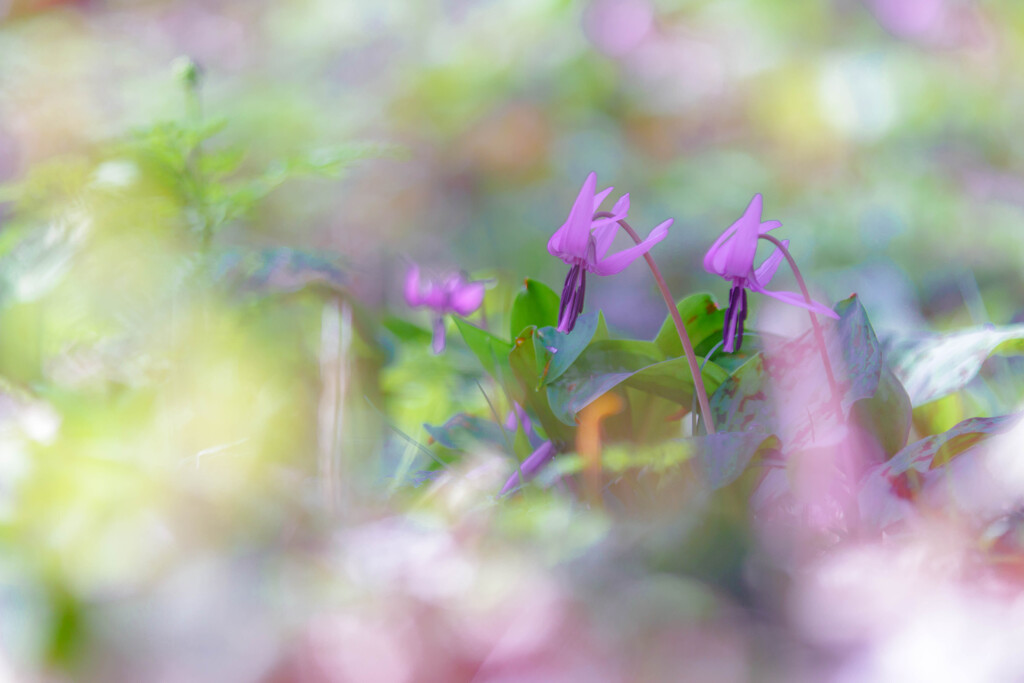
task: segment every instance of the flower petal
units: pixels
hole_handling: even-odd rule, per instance
[[[728,278],[747,277],[752,268],[757,246],[757,239],[761,223],[762,195],[757,193],[749,204],[743,215],[730,227],[735,227],[735,233],[730,240],[717,251],[712,260],[713,272]]]
[[[619,220],[625,217],[628,213],[630,206],[630,197],[629,193],[625,193],[618,199],[613,207],[611,212],[614,216],[613,220]]]
[[[520,483],[520,471],[524,483],[534,477],[544,465],[552,459],[556,452],[552,441],[546,441],[521,463],[518,469],[508,479],[501,490],[499,495],[503,496],[517,488]]]
[[[607,197],[613,190],[613,186],[609,186],[609,187],[594,195],[593,202],[592,214],[598,212],[600,206]]]
[[[417,307],[422,305],[420,293],[420,273],[418,265],[412,264],[407,271],[404,286],[404,296],[407,303],[410,307]]]
[[[762,263],[756,270],[754,274],[754,280],[762,287],[768,284],[776,272],[784,256],[783,252],[776,247],[773,251]],[[782,244],[788,248],[789,240],[782,240]]]
[[[444,318],[439,315],[435,319],[433,327],[432,349],[435,354],[440,354],[445,350],[446,344],[446,330]]]
[[[770,231],[782,226],[781,221],[773,220],[771,221],[766,221],[761,223],[759,227],[759,234],[764,234]]]
[[[809,304],[804,298],[802,294],[786,291],[773,291],[765,289],[756,283],[750,282],[748,286],[750,290],[776,299],[788,304],[804,308],[818,314],[833,318],[834,319],[839,319],[839,315],[835,313],[832,309],[821,303],[813,300]]]
[[[555,233],[549,241],[548,246],[549,253],[567,262],[574,258],[585,258],[590,233],[593,214],[593,203],[596,186],[596,174],[592,171],[587,177],[571,209],[567,220]]]
[[[485,292],[485,286],[484,282],[473,282],[467,283],[461,282],[451,291],[448,304],[452,310],[461,316],[467,316],[479,308],[482,304]]]
[[[587,269],[599,275],[611,275],[620,272],[636,259],[644,255],[656,244],[666,238],[668,229],[673,223],[675,219],[668,219],[657,226],[650,232],[647,238],[640,243],[626,249],[604,259],[598,259],[594,264],[586,263]]]

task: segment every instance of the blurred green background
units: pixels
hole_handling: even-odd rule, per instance
[[[632,222],[642,234],[669,216],[676,222],[655,254],[676,296],[707,289],[723,300],[725,287],[700,267],[704,251],[758,191],[815,289],[833,301],[858,291],[878,331],[1023,321],[1024,118],[1024,4],[1011,0],[374,0],[0,1],[0,287],[0,572],[0,644],[18,670],[44,670],[62,680],[272,680],[311,604],[343,604],[366,587],[343,571],[327,508],[353,526],[411,504],[395,478],[417,450],[395,430],[423,443],[422,422],[441,423],[459,408],[488,409],[464,360],[378,342],[375,318],[388,312],[427,324],[401,302],[401,281],[408,261],[497,279],[490,303],[500,307],[526,276],[558,288],[566,269],[544,249],[588,172],[632,196]],[[638,264],[615,278],[593,278],[587,304],[620,331],[651,338],[665,317],[647,273]],[[501,520],[494,535],[529,539],[540,563],[564,560],[606,531],[603,519],[570,526],[563,503],[551,502]],[[660,584],[696,622],[722,597],[705,587]],[[760,662],[764,652],[740,644],[727,609],[713,617],[722,631],[720,664],[739,651]],[[453,493],[435,514],[450,523],[464,502]],[[655,543],[654,558],[682,531],[671,525]],[[465,551],[490,568],[487,539]],[[606,578],[590,576],[586,590],[602,591]],[[322,491],[326,471],[341,489]]]

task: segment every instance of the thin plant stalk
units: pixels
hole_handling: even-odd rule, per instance
[[[822,358],[827,378],[834,401],[838,404],[840,395],[828,354],[823,335],[816,315],[812,310],[808,310],[814,335]],[[799,269],[787,248],[781,241],[769,234],[759,234],[759,238],[769,241],[779,249],[786,259],[796,279],[805,300],[809,306],[813,303]]]
[[[676,304],[659,269],[649,252],[643,255],[657,283],[674,323],[685,354],[694,383],[694,388],[707,431],[710,435],[715,433],[708,397],[705,389],[693,346],[677,308]],[[641,238],[624,219],[617,222],[638,245],[642,242]],[[599,212],[594,215],[594,219],[613,216],[608,212]]]

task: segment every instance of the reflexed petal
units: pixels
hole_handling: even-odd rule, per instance
[[[630,202],[629,193],[624,193],[616,202],[611,212],[614,220],[619,220],[625,217],[628,213],[630,206]]]
[[[784,256],[783,252],[776,247],[773,251],[762,263],[756,270],[754,279],[759,285],[764,286],[768,284],[776,272]],[[782,240],[782,244],[788,248],[789,240]]]
[[[404,296],[408,306],[415,307],[421,306],[423,302],[420,297],[420,273],[419,268],[416,264],[412,264],[409,268],[406,275],[404,289]]]
[[[602,222],[595,221],[595,226],[593,230],[593,235],[595,242],[595,254],[598,261],[602,260],[613,242],[619,228],[620,227],[615,220],[607,219]]]
[[[754,291],[776,299],[785,303],[811,310],[815,313],[836,319],[839,319],[839,315],[822,303],[812,300],[809,305],[805,300],[802,294],[785,291],[773,291],[765,289],[756,283],[750,282],[749,288]]]
[[[518,469],[509,478],[501,490],[499,495],[505,495],[519,486],[520,482],[520,471],[521,473],[523,482],[528,481],[534,477],[555,455],[555,447],[551,441],[546,441],[520,464]]]
[[[466,316],[478,309],[482,304],[485,292],[485,286],[484,282],[477,282],[465,283],[461,282],[451,291],[448,303],[451,309],[462,316]]]
[[[593,204],[592,214],[598,212],[599,208],[601,204],[613,190],[614,188],[611,186],[594,195]]]
[[[588,270],[602,276],[615,274],[621,271],[631,263],[645,254],[656,244],[664,239],[667,235],[668,227],[672,225],[675,220],[669,219],[654,228],[644,241],[604,259],[598,259],[595,264],[586,263]]]
[[[770,231],[782,226],[781,222],[776,220],[761,222],[759,229],[759,234],[764,234]]]

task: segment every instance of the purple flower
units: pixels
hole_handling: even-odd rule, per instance
[[[512,410],[509,411],[504,424],[505,430],[514,431],[521,425],[526,436],[528,437],[532,436],[532,422],[521,405],[517,402],[513,402]]]
[[[655,227],[646,239],[640,243],[609,256],[607,254],[619,227],[618,222],[626,217],[629,207],[629,194],[624,194],[613,206],[610,217],[593,219],[600,205],[612,190],[611,186],[596,194],[596,174],[591,172],[587,177],[565,223],[553,234],[548,243],[548,251],[571,266],[564,285],[560,305],[558,331],[565,333],[571,332],[583,308],[587,271],[602,276],[615,274],[646,253],[657,243],[664,239],[673,220],[669,219]]]
[[[517,488],[520,483],[520,471],[522,475],[522,481],[526,482],[533,478],[543,466],[553,459],[556,453],[554,445],[551,441],[546,441],[522,462],[516,472],[511,475],[502,488],[499,495],[503,496]]]
[[[425,288],[421,285],[419,267],[413,263],[409,269],[406,276],[404,293],[406,301],[413,308],[426,307],[435,312],[433,328],[433,349],[435,353],[440,353],[444,350],[446,342],[445,325],[443,315],[451,313],[466,316],[478,309],[483,302],[485,283],[481,281],[468,282],[459,274],[450,275],[440,282],[434,281],[428,282]]]
[[[761,221],[763,199],[761,194],[756,194],[741,217],[722,233],[705,255],[703,263],[706,271],[732,281],[725,326],[723,330],[725,352],[739,351],[742,343],[743,327],[747,312],[746,289],[754,291],[793,305],[803,307],[816,313],[838,319],[838,315],[825,305],[814,301],[808,303],[801,294],[782,291],[770,291],[764,288],[774,275],[784,256],[781,250],[777,248],[755,269],[753,265],[760,235],[781,226],[779,221]],[[789,241],[783,239],[782,244],[788,248]]]

